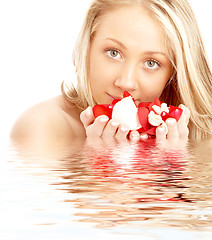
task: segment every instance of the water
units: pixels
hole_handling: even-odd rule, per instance
[[[1,148],[0,174],[1,178],[0,193],[0,240],[57,239],[112,239],[116,240],[123,239],[161,240],[190,239],[194,240],[199,239],[203,240],[212,239],[212,141],[208,141],[181,143],[158,143],[153,139],[136,142],[124,142],[120,144],[113,142],[76,141],[73,146],[59,146],[46,152],[41,148],[36,149],[31,146],[18,147],[2,140]]]

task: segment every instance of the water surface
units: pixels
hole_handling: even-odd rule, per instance
[[[0,169],[1,173],[0,200],[1,223],[0,228],[0,240],[27,239],[98,239],[146,239],[150,240],[167,239],[212,239],[212,142],[208,140],[199,142],[177,143],[157,143],[154,138],[137,142],[126,141],[121,143],[112,142],[77,141],[71,146],[59,146],[45,153],[42,148],[34,149],[29,146],[22,148],[8,143],[2,142]]]

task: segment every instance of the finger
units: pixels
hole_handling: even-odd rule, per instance
[[[102,135],[103,138],[114,137],[118,128],[120,125],[120,123],[116,121],[112,120],[110,120],[106,126]]]
[[[176,119],[172,118],[168,118],[166,121],[166,123],[168,130],[167,139],[170,140],[179,139],[179,134],[177,124]]]
[[[97,117],[93,123],[94,124],[89,125],[86,129],[86,133],[87,137],[101,137],[103,133],[104,129],[106,125],[109,120],[110,119],[106,116],[104,115],[100,115],[102,116]]]
[[[179,107],[183,110],[183,114],[182,114],[180,119],[179,119],[178,123],[180,120],[181,122],[181,118],[182,118],[183,118],[184,115],[186,119],[186,123],[187,124],[188,124],[190,117],[191,114],[189,108],[182,104],[180,104]],[[183,119],[184,122],[185,120],[185,119]]]
[[[182,114],[180,119],[179,120],[177,126],[178,124],[178,129],[180,139],[181,138],[187,138],[189,134],[189,132],[188,125],[190,116],[190,112],[189,107],[188,109],[185,105],[181,104],[178,106],[183,110],[183,114]]]
[[[115,137],[117,140],[121,140],[126,139],[129,132],[129,128],[127,126],[123,125],[121,125],[118,129],[116,134]]]
[[[162,125],[158,127],[157,126],[156,132],[156,136],[157,140],[162,140],[166,139],[167,131],[167,130],[165,126],[166,125]]]
[[[143,140],[145,140],[149,138],[148,134],[144,133],[141,133],[140,135],[140,139]]]
[[[92,124],[94,122],[95,118],[92,111],[92,109],[90,106],[80,114],[80,119],[86,129],[90,124]]]
[[[93,152],[93,150],[100,151],[105,149],[104,142],[100,139],[102,138],[93,138],[87,137],[86,140],[86,147],[90,147],[86,149],[92,148],[90,149],[92,149]]]
[[[104,137],[106,138],[101,138],[101,139],[104,143],[104,150],[107,149],[112,149],[117,146],[117,142],[116,138],[112,137]]]
[[[130,140],[137,141],[140,139],[140,133],[139,135],[138,131],[134,130],[132,130],[129,135]]]
[[[114,137],[112,138],[106,138],[104,139],[95,137],[91,138],[93,137],[87,137],[86,140],[87,147],[88,146],[94,151],[104,151],[109,149],[113,149],[117,145]]]
[[[187,118],[185,114],[183,114],[177,124],[179,135],[179,136],[181,139],[186,138],[187,138],[189,134],[189,130],[187,124]]]

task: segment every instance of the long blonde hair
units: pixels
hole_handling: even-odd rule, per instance
[[[189,125],[190,133],[190,137],[201,138],[212,135],[212,76],[196,20],[187,0],[94,0],[88,11],[73,53],[73,58],[77,74],[77,86],[73,87],[63,83],[62,90],[64,97],[73,103],[79,108],[84,109],[89,105],[93,106],[94,102],[88,77],[89,61],[89,52],[91,40],[95,34],[102,16],[113,8],[120,6],[127,5],[137,4],[145,8],[160,25],[164,33],[165,41],[170,52],[171,60],[175,69],[174,74],[165,88],[161,96],[161,100],[166,101],[168,104],[177,105],[181,103],[187,106],[191,112],[191,117]]]

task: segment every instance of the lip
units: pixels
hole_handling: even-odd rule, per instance
[[[124,97],[119,97],[111,95],[108,93],[107,94],[111,101],[115,100],[116,99],[120,100]]]
[[[123,96],[120,97],[114,96],[108,93],[106,93],[108,96],[111,102],[116,99],[120,100],[123,99]],[[140,103],[140,99],[135,99],[136,104],[139,104]]]

